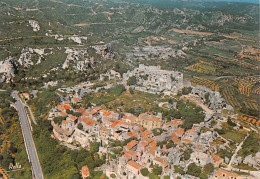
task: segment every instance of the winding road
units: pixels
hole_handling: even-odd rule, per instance
[[[22,102],[20,98],[18,96],[18,92],[16,91],[14,91],[11,95],[16,101],[15,105],[18,112],[19,117],[21,125],[25,146],[29,160],[32,166],[32,174],[33,178],[38,179],[42,179],[44,178],[43,175],[39,160],[38,156],[34,142],[32,135],[28,117],[27,118],[26,112],[24,108],[25,106]]]

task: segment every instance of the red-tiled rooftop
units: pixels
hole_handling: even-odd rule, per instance
[[[162,164],[164,168],[168,166],[168,165],[163,159],[159,157],[155,157],[154,160],[155,160]]]
[[[131,160],[127,162],[127,164],[137,169],[138,170],[139,170],[141,169],[141,165],[136,162],[132,160]]]
[[[98,124],[98,122],[92,119],[88,118],[79,118],[79,121],[83,122],[88,125],[91,126],[95,125],[93,124]]]
[[[138,141],[134,140],[132,140],[132,141],[128,143],[125,147],[129,150],[131,149],[139,143]]]
[[[76,116],[69,116],[68,118],[74,121],[78,119],[77,118]]]
[[[178,134],[176,135],[182,136],[184,133],[184,129],[182,128],[178,128],[174,131]]]
[[[142,135],[140,136],[146,136],[152,134],[152,132],[147,130],[146,130],[140,134]]]

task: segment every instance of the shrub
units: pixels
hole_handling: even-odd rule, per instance
[[[181,175],[185,174],[183,167],[176,165],[174,165],[174,172],[177,173],[181,174]]]
[[[129,86],[134,85],[138,82],[137,81],[135,76],[133,76],[129,78],[127,82],[128,87]]]
[[[214,167],[212,163],[209,163],[205,165],[203,169],[203,173],[207,174],[211,174],[214,170]]]
[[[161,175],[162,173],[162,167],[157,165],[154,165],[153,168],[152,172],[156,175]]]
[[[82,130],[83,128],[83,126],[80,122],[77,126],[78,129]]]
[[[194,176],[199,177],[201,173],[201,168],[196,165],[195,163],[191,163],[188,167],[187,174]]]
[[[147,176],[149,173],[148,169],[147,168],[143,168],[142,170],[141,168],[141,173],[143,176]]]

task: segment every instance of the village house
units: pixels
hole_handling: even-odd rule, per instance
[[[151,129],[162,128],[163,122],[161,118],[161,116],[155,116],[150,113],[143,113],[139,115],[140,124],[145,128]]]
[[[22,93],[23,96],[25,100],[29,100],[30,98],[30,94],[28,93]]]
[[[80,104],[81,102],[82,101],[78,98],[72,98],[71,101],[73,104]]]
[[[127,170],[131,172],[136,175],[139,175],[140,173],[141,168],[142,168],[140,164],[132,160],[131,160],[127,162],[127,167],[126,165]]]
[[[130,141],[125,147],[124,145],[124,148],[126,151],[132,150],[135,151],[137,149],[137,145],[139,142],[135,140]]]
[[[90,177],[90,173],[89,169],[87,165],[86,165],[82,167],[81,172],[82,178],[85,179],[89,177]]]
[[[212,153],[211,155],[212,159],[212,163],[214,166],[215,167],[220,167],[220,165],[224,164],[224,159],[215,154]]]
[[[191,160],[200,166],[203,166],[209,163],[211,163],[212,159],[211,158],[208,154],[202,152],[198,152],[196,151],[192,153],[190,159]]]
[[[157,164],[158,165],[162,167],[164,173],[165,171],[166,173],[167,168],[168,170],[168,166],[167,162],[165,162],[162,158],[158,157],[155,157],[153,161],[153,165]]]
[[[214,174],[214,178],[217,179],[237,179],[239,175],[235,173],[231,172],[225,170],[220,168],[220,169],[217,170]]]
[[[61,128],[69,130],[73,130],[75,127],[78,121],[78,118],[75,116],[70,116],[65,119],[67,120],[63,120],[61,126]]]

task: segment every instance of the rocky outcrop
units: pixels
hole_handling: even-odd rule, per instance
[[[29,25],[34,29],[32,30],[36,32],[40,30],[40,26],[38,22],[34,20],[29,20]]]
[[[15,64],[15,59],[11,57],[9,57],[3,61],[0,61],[0,83],[5,82],[9,83],[9,81],[10,83],[13,76],[14,78],[17,68]]]
[[[48,55],[52,54],[52,50],[51,48],[39,49],[28,48],[24,48],[23,50],[22,48],[21,54],[18,60],[18,63],[23,66],[28,67],[32,65],[41,63],[44,56],[44,55]],[[50,52],[47,52],[48,51]]]
[[[93,57],[89,57],[87,49],[82,49],[70,48],[66,48],[65,54],[66,53],[68,54],[66,59],[62,66],[63,69],[65,69],[72,65],[77,71],[83,71],[87,70],[89,65],[94,63],[94,59]]]

